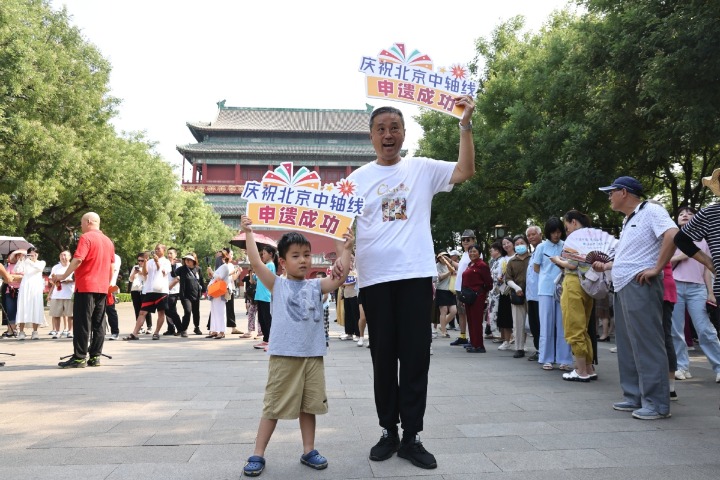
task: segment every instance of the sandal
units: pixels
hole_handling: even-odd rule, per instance
[[[239,338],[252,338],[252,334],[248,332],[249,333],[244,333],[242,336],[241,334]]]
[[[214,337],[214,339],[223,339],[225,338],[225,334],[223,333],[220,334]]]
[[[546,363],[542,365],[542,369],[545,370],[549,371],[554,369],[554,368],[552,363]]]
[[[265,459],[260,456],[254,455],[249,457],[243,469],[243,474],[250,477],[259,476],[263,472],[265,465]]]
[[[152,340],[159,340],[160,338],[159,334],[156,333],[152,335]]]
[[[568,372],[573,371],[573,369],[570,365],[564,364],[562,364],[558,366],[559,370]]]
[[[125,337],[123,337],[123,340],[128,341],[135,340],[139,340],[140,338],[132,333]]]
[[[212,332],[214,333],[211,333],[204,338],[214,338],[219,334]]]
[[[317,450],[312,450],[306,454],[302,455],[300,460],[302,464],[306,465],[312,468],[317,470],[321,470],[327,468],[328,464],[327,460],[324,456],[320,455]]]

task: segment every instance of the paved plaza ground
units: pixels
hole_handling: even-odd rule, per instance
[[[384,462],[370,462],[367,452],[380,436],[373,399],[370,350],[336,339],[341,329],[333,323],[331,344],[325,365],[330,414],[318,417],[316,448],[330,460],[328,469],[316,472],[299,463],[302,447],[296,421],[281,421],[266,453],[267,465],[261,479],[364,479],[375,478],[576,480],[589,479],[718,479],[720,468],[720,389],[704,356],[691,356],[693,379],[675,383],[680,399],[673,403],[671,420],[637,421],[627,413],[612,411],[611,403],[620,400],[616,355],[609,352],[612,343],[600,343],[599,381],[583,384],[562,381],[559,370],[548,372],[525,359],[512,359],[513,351],[500,352],[490,343],[487,354],[469,354],[445,340],[435,340],[430,372],[429,396],[422,441],[438,460],[437,470],[423,470],[396,456]],[[72,353],[72,339],[51,340],[44,327],[39,341],[0,340],[0,352],[16,353],[15,357],[0,357],[7,365],[0,369],[0,479],[105,480],[178,479],[238,479],[245,460],[252,452],[266,377],[267,355],[235,335],[219,341],[192,335],[187,339],[165,336],[153,342],[148,335],[138,342],[106,342],[102,368],[57,369],[58,357]],[[132,305],[119,304],[122,334],[131,332]],[[246,326],[242,301],[236,303],[241,329]],[[206,320],[210,302],[203,300],[201,310]]]

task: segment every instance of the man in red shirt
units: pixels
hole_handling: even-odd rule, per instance
[[[83,234],[80,238],[72,260],[64,274],[52,276],[53,282],[61,281],[74,272],[76,283],[73,310],[74,317],[73,334],[74,353],[69,359],[58,364],[60,368],[83,368],[87,365],[92,366],[100,366],[100,358],[104,341],[103,320],[108,292],[112,276],[115,251],[112,241],[100,231],[100,219],[97,213],[89,212],[82,217],[81,226]],[[86,361],[89,343],[90,358]],[[89,337],[92,330],[92,338]]]

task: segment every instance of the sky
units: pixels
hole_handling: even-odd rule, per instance
[[[53,9],[67,8],[72,24],[80,29],[85,39],[96,46],[112,66],[110,82],[111,94],[122,100],[113,123],[119,132],[145,132],[147,140],[156,143],[155,151],[180,170],[182,159],[175,146],[195,142],[185,122],[213,122],[217,116],[217,101],[226,100],[226,106],[249,107],[345,109],[366,109],[366,102],[376,107],[386,104],[383,100],[366,98],[364,75],[358,71],[363,56],[376,57],[379,51],[403,42],[408,50],[416,49],[432,57],[435,67],[469,63],[475,58],[477,38],[488,39],[499,24],[517,15],[525,16],[527,30],[538,31],[554,10],[565,7],[569,0],[472,0],[449,2],[418,0],[405,2],[368,0],[356,2],[332,0],[276,1],[208,0],[203,1],[169,0],[127,0],[111,2],[106,0],[50,0]],[[418,108],[404,103],[386,102],[402,110],[407,122],[406,146],[412,154],[423,131],[412,118],[420,112]]]

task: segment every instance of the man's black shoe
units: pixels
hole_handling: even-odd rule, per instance
[[[91,356],[87,361],[87,366],[92,367],[97,367],[101,366],[100,360],[100,356],[99,355],[97,356]]]
[[[169,329],[164,332],[163,335],[175,335],[175,329],[173,328],[174,329]]]
[[[203,334],[199,327],[195,327],[194,332],[195,335],[201,335]]]
[[[418,436],[416,436],[412,439],[401,442],[400,447],[397,452],[398,457],[407,459],[415,466],[426,469],[432,469],[437,468],[437,463],[435,457],[424,448]]]
[[[538,361],[539,357],[539,353],[537,352],[535,352],[535,353],[528,357],[528,361]]]
[[[383,461],[388,459],[396,452],[397,452],[400,445],[400,439],[397,432],[389,432],[385,429],[383,429],[382,437],[376,445],[371,448],[369,459],[375,461]]]
[[[513,358],[521,358],[525,356],[525,354],[524,350],[517,350],[513,356]]]
[[[469,343],[469,339],[465,338],[458,337],[456,340],[450,343],[451,346],[464,345]]]
[[[59,368],[86,368],[86,359],[79,359],[73,356],[64,361],[58,363]]]

